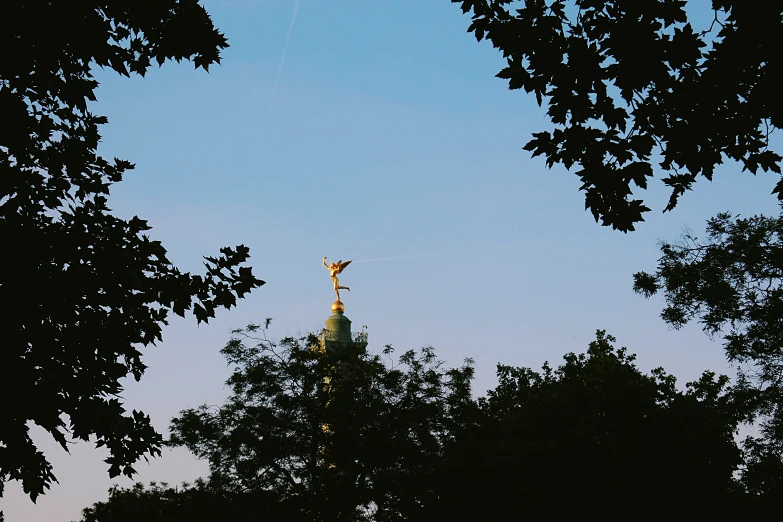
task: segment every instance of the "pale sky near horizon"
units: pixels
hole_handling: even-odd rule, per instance
[[[718,340],[710,341],[695,324],[673,332],[660,319],[661,299],[646,300],[632,293],[632,273],[655,268],[658,239],[675,239],[687,225],[699,234],[708,218],[725,209],[744,215],[779,211],[771,192],[775,175],[752,176],[731,164],[720,167],[713,183],[701,179],[673,212],[661,214],[668,194],[657,177],[642,196],[653,210],[634,233],[624,234],[599,225],[585,209],[578,178],[562,168],[550,169],[521,148],[533,132],[550,128],[533,96],[507,89],[507,83],[493,76],[504,66],[500,54],[465,31],[470,20],[450,1],[381,0],[301,1],[274,102],[269,112],[277,71],[296,0],[223,0],[204,3],[231,46],[208,74],[187,63],[169,63],[140,79],[101,72],[96,112],[109,116],[100,153],[136,162],[136,170],[114,189],[110,203],[119,215],[147,219],[179,268],[199,272],[201,256],[216,253],[221,246],[243,243],[250,247],[254,272],[268,283],[208,325],[197,326],[194,318],[172,320],[160,345],[143,350],[148,369],[140,383],[129,382],[124,395],[128,409],[143,409],[164,434],[171,418],[184,408],[222,403],[229,371],[218,352],[234,328],[273,317],[270,333],[274,337],[321,328],[335,295],[321,259],[391,259],[351,264],[339,279],[352,289],[342,297],[355,329],[368,324],[371,350],[391,343],[399,351],[431,344],[451,366],[475,358],[477,395],[492,387],[497,362],[538,369],[545,360],[558,364],[566,352],[584,352],[598,329],[605,329],[636,355],[644,372],[661,365],[683,384],[708,369],[731,374]],[[11,482],[0,504],[8,522],[65,522],[79,520],[81,509],[106,498],[109,485],[160,480],[176,483],[206,475],[207,467],[184,451],[167,451],[149,464],[139,463],[136,479],[108,479],[105,452],[85,443],[75,444],[69,456],[37,429],[32,431],[60,481],[35,505]]]

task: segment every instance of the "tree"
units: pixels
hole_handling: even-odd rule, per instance
[[[688,232],[684,233],[680,241],[672,243],[664,242],[659,246],[662,254],[655,273],[639,272],[634,275],[634,291],[648,298],[662,290],[667,305],[661,313],[662,319],[675,328],[680,328],[692,320],[697,320],[709,336],[722,335],[725,339],[723,346],[728,360],[739,367],[740,383],[757,390],[759,412],[762,416],[762,436],[776,442],[778,455],[783,455],[783,321],[783,215],[777,217],[755,216],[748,218],[733,217],[728,211],[708,221],[705,241]]]
[[[267,340],[260,327],[253,325],[236,331],[222,352],[235,370],[227,382],[233,392],[224,405],[218,408],[205,406],[184,411],[172,421],[170,445],[186,447],[198,457],[210,461],[210,483],[223,490],[233,492],[274,491],[285,505],[301,510],[310,520],[358,520],[365,518],[378,521],[408,519],[430,500],[438,484],[432,478],[440,462],[443,445],[463,430],[471,408],[470,380],[474,374],[469,362],[461,368],[444,369],[431,348],[403,353],[395,367],[385,365],[381,355],[347,350],[326,353],[318,349],[316,337],[288,338],[276,343]],[[392,348],[387,346],[382,356],[391,356]]]
[[[655,520],[688,520],[726,514],[739,507],[744,497],[741,487],[732,474],[741,468],[743,454],[733,439],[745,408],[728,389],[728,379],[706,371],[697,382],[688,383],[684,391],[677,390],[675,378],[659,368],[645,375],[633,364],[634,356],[613,346],[615,339],[601,330],[585,354],[568,353],[556,370],[545,363],[541,371],[498,365],[498,385],[480,400],[481,419],[473,430],[447,447],[444,467],[440,478],[442,494],[423,517],[458,520],[518,520],[525,517],[535,520],[573,520],[579,518],[617,520],[633,518],[647,519],[646,509]]]
[[[745,172],[772,171],[780,174],[781,156],[769,147],[770,132],[783,126],[783,108],[775,79],[783,75],[783,50],[776,40],[783,26],[783,6],[775,2],[711,1],[715,20],[701,31],[689,23],[685,0],[527,0],[510,10],[511,0],[451,0],[461,4],[464,13],[473,12],[469,29],[479,41],[486,39],[501,51],[508,65],[496,75],[509,81],[509,88],[534,92],[539,105],[548,100],[547,115],[555,130],[535,133],[524,149],[545,157],[549,168],[558,163],[569,169],[575,165],[585,194],[585,205],[602,224],[628,233],[650,208],[640,199],[632,199],[633,186],[644,190],[653,174],[652,157],[660,158],[659,166],[667,175],[662,180],[672,191],[664,211],[671,210],[700,175],[711,180],[717,166],[728,160],[740,162]],[[783,200],[783,180],[772,191]]]
[[[49,462],[35,446],[28,433],[29,422],[44,428],[66,451],[69,437],[86,441],[93,437],[111,452],[108,460],[110,476],[134,474],[132,464],[144,455],[158,455],[162,439],[142,412],[127,414],[118,396],[122,390],[119,380],[131,374],[138,381],[145,369],[139,348],[161,340],[161,329],[171,312],[181,316],[191,309],[199,322],[206,322],[218,308],[229,308],[251,290],[263,284],[244,264],[250,256],[247,247],[222,248],[219,256],[205,257],[206,274],[181,273],[169,260],[162,245],[144,235],[151,228],[138,216],[126,221],[111,214],[106,202],[110,190],[134,165],[118,158],[110,161],[98,155],[99,129],[108,120],[88,110],[98,84],[91,72],[96,65],[124,75],[145,73],[152,63],[186,59],[207,71],[228,44],[197,0],[172,0],[57,2],[26,0],[4,3],[0,11],[0,156],[0,234],[6,246],[0,260],[0,301],[4,303],[3,348],[0,352],[0,394],[6,398],[0,423],[0,496],[5,481],[18,480],[33,501],[56,480]]]
[[[777,503],[783,482],[783,461],[757,440],[741,449],[735,439],[739,425],[748,417],[749,402],[729,386],[727,377],[708,372],[679,391],[675,378],[660,368],[643,375],[625,348],[614,348],[615,339],[600,330],[585,355],[569,353],[556,370],[545,363],[541,371],[498,365],[498,385],[477,401],[470,398],[471,365],[446,371],[430,349],[403,353],[396,368],[383,363],[382,356],[348,350],[323,353],[314,337],[269,342],[259,326],[237,330],[223,351],[235,371],[227,382],[233,391],[224,406],[187,409],[172,421],[171,446],[185,446],[210,463],[210,478],[182,491],[158,487],[111,490],[109,500],[87,509],[82,522],[122,522],[126,520],[206,520],[225,510],[220,518],[244,520],[284,519],[289,520],[456,520],[572,520],[576,518],[629,519],[683,520],[764,514]],[[256,510],[223,507],[235,503],[239,506],[258,504]],[[241,519],[240,513],[260,516]]]
[[[297,512],[284,509],[273,493],[264,491],[240,494],[235,494],[215,489],[206,481],[198,480],[192,485],[185,483],[179,488],[153,482],[148,488],[139,482],[130,488],[112,487],[109,491],[109,498],[104,502],[98,502],[83,510],[81,522],[137,522],[141,520],[148,522],[213,522],[217,520],[228,520],[232,522],[268,522],[280,520],[305,522]]]
[[[749,438],[745,443],[745,468],[742,474],[741,482],[744,489],[752,501],[750,508],[755,510],[760,514],[768,513],[779,505],[779,500],[783,494],[783,462],[779,444],[770,443],[769,439],[755,439]]]

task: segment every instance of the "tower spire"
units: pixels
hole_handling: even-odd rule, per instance
[[[331,306],[332,315],[325,322],[325,328],[319,337],[322,350],[346,348],[363,351],[367,344],[367,335],[366,331],[351,333],[351,321],[344,315],[345,307],[340,298],[340,290],[350,291],[349,287],[341,286],[337,276],[350,264],[352,260],[327,263],[326,255],[322,261],[322,265],[329,270],[337,298]]]
[[[340,298],[339,290],[351,290],[347,287],[341,286],[337,277],[351,261],[332,263],[326,264],[327,257],[324,257],[321,264],[329,270],[337,300],[331,305],[332,314],[325,320],[325,327],[318,336],[318,344],[311,348],[317,350],[328,360],[333,362],[327,365],[327,372],[324,378],[324,385],[327,393],[326,408],[330,406],[334,391],[332,378],[342,365],[338,362],[344,357],[358,356],[366,351],[367,344],[367,333],[364,328],[359,332],[351,332],[351,321],[344,315],[345,307]],[[322,448],[322,463],[329,468],[334,468],[334,463],[330,461],[330,440],[333,434],[330,424],[323,424],[322,429],[326,437],[326,441]]]

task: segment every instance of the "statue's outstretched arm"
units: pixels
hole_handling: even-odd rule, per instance
[[[323,259],[322,263],[324,267],[328,268],[328,264],[327,266],[326,261],[327,257],[325,256]]]

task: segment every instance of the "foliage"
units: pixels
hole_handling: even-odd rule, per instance
[[[198,480],[192,485],[184,482],[180,488],[170,487],[165,483],[158,484],[153,482],[146,489],[140,482],[129,488],[111,487],[107,501],[96,503],[92,506],[83,510],[82,522],[212,522],[216,520],[228,520],[232,522],[264,522],[277,520],[300,521],[296,513],[284,510],[273,494],[268,492],[234,494],[212,488],[206,481]]]
[[[705,242],[687,231],[677,243],[661,243],[661,254],[655,274],[640,272],[634,275],[634,291],[648,298],[662,290],[667,304],[660,316],[676,329],[696,318],[709,335],[723,335],[725,352],[730,361],[739,365],[741,383],[754,384],[761,393],[762,404],[761,413],[767,418],[762,427],[764,436],[783,443],[783,281],[783,215],[777,217],[755,216],[748,218],[733,217],[730,213],[722,213],[708,221]]]
[[[652,157],[659,154],[661,169],[668,174],[662,181],[672,189],[665,211],[674,208],[682,194],[691,188],[699,175],[711,180],[717,167],[726,159],[740,162],[745,170],[755,173],[760,170],[780,173],[781,156],[769,147],[769,133],[783,125],[783,106],[779,99],[777,78],[783,73],[783,50],[776,39],[783,26],[783,6],[778,2],[751,2],[712,0],[713,23],[699,31],[688,21],[687,0],[483,0],[451,0],[461,4],[464,13],[473,11],[470,29],[479,41],[485,38],[501,51],[508,64],[497,76],[509,80],[509,88],[534,92],[539,105],[548,100],[547,115],[555,129],[534,134],[524,148],[545,157],[548,165],[578,166],[587,208],[604,225],[627,232],[650,210],[641,199],[632,199],[632,185],[644,190],[653,174]],[[783,200],[783,180],[773,191]]]
[[[473,372],[470,362],[458,369],[444,369],[431,348],[403,353],[394,367],[384,364],[383,356],[391,357],[392,349],[387,346],[382,355],[347,348],[326,352],[317,348],[317,338],[285,338],[277,344],[267,340],[260,327],[253,325],[237,331],[222,352],[235,370],[227,382],[233,392],[225,404],[218,408],[204,406],[184,411],[172,421],[170,445],[187,447],[197,456],[210,462],[210,482],[231,492],[274,491],[286,505],[297,507],[312,520],[397,520],[411,516],[431,497],[437,484],[432,479],[445,443],[466,427],[460,421],[471,408],[470,382]]]
[[[471,434],[447,448],[447,464],[441,476],[443,494],[427,515],[460,520],[518,520],[520,508],[533,520],[573,520],[578,518],[625,519],[646,515],[638,509],[654,509],[655,520],[684,520],[687,512],[705,519],[736,507],[741,494],[732,474],[742,465],[742,453],[733,439],[744,409],[729,392],[726,377],[707,372],[684,391],[677,390],[675,378],[659,368],[646,375],[639,371],[625,348],[614,349],[614,338],[600,330],[585,355],[566,354],[563,364],[555,370],[546,363],[541,371],[498,365],[499,385],[480,400],[481,420]]]
[[[751,509],[757,510],[759,514],[769,513],[778,506],[783,490],[783,460],[781,456],[780,445],[767,440],[749,438],[746,442],[745,470],[742,475],[742,485],[754,502],[750,505]]]
[[[67,451],[67,436],[83,440],[95,439],[110,450],[109,474],[134,474],[132,464],[142,456],[158,454],[162,440],[143,413],[134,411],[128,416],[118,396],[122,389],[119,380],[131,374],[138,381],[145,369],[138,347],[158,342],[170,311],[181,316],[192,309],[198,322],[207,321],[218,308],[230,308],[250,290],[263,284],[244,264],[249,256],[247,247],[223,248],[219,256],[205,258],[205,275],[182,273],[170,262],[162,245],[144,235],[151,228],[138,216],[126,221],[112,215],[106,201],[110,190],[134,165],[122,159],[108,160],[98,155],[99,127],[108,120],[88,110],[98,84],[91,72],[96,65],[125,75],[145,73],[152,63],[186,59],[205,69],[218,62],[227,42],[197,0],[124,0],[74,2],[22,1],[4,2],[0,12],[0,159],[0,234],[7,248],[0,260],[0,301],[7,304],[3,319],[4,344],[0,354],[0,394],[6,398],[0,430],[0,495],[5,481],[18,479],[33,501],[56,480],[51,465],[29,437],[30,422],[44,428]]]
[[[210,463],[210,481],[197,483],[197,490],[113,490],[109,500],[85,511],[84,522],[206,519],[229,499],[243,507],[247,499],[257,499],[259,519],[347,521],[518,520],[522,513],[531,520],[623,519],[685,520],[760,515],[777,504],[783,481],[783,461],[764,442],[751,439],[742,452],[735,439],[738,427],[747,417],[747,398],[728,384],[728,378],[708,372],[679,391],[675,378],[660,368],[643,375],[625,348],[614,348],[615,339],[600,330],[585,354],[568,354],[556,370],[545,363],[541,371],[498,365],[498,385],[477,401],[470,398],[471,366],[445,371],[430,349],[402,354],[397,367],[389,367],[381,356],[349,349],[323,353],[313,337],[270,343],[257,325],[237,330],[223,351],[235,370],[228,382],[233,392],[223,407],[188,409],[173,420],[171,445],[187,447]],[[243,509],[235,508],[219,518],[242,520]]]

